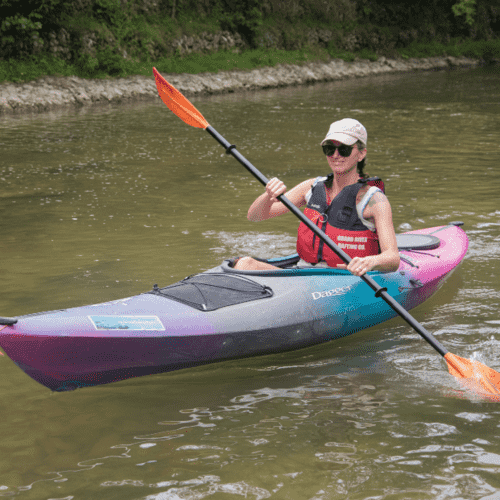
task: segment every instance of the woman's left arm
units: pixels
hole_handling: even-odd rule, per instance
[[[337,266],[346,269],[355,275],[360,276],[371,270],[376,270],[384,272],[392,272],[397,270],[400,264],[400,260],[392,217],[392,210],[389,201],[385,195],[380,191],[373,195],[363,213],[364,218],[373,220],[378,235],[381,253],[372,256],[364,257],[354,257],[348,265]]]

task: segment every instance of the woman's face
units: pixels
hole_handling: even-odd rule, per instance
[[[360,151],[355,143],[352,147],[352,151],[350,155],[346,157],[342,156],[337,148],[332,156],[327,156],[328,163],[333,173],[339,175],[344,175],[350,173],[355,170],[359,161],[363,160],[366,155],[366,148]],[[342,146],[342,143],[335,141],[328,141],[328,144],[336,146]]]

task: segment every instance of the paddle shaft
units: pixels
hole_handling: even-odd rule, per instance
[[[382,287],[369,276],[365,274],[359,277],[375,292],[375,296],[381,298],[439,353],[444,357],[449,351],[443,346],[416,320],[392,297],[388,294],[386,288]],[[279,195],[278,200],[312,231],[347,264],[351,261],[351,257],[340,248],[317,226],[309,219],[289,200],[283,195]],[[226,149],[226,153],[230,154],[250,172],[250,173],[265,186],[270,181],[233,146],[211,126],[209,125],[205,130],[221,144]]]

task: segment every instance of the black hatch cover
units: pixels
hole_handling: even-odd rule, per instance
[[[197,275],[190,276],[175,284],[162,288],[155,287],[150,293],[162,296],[185,304],[202,311],[211,311],[228,306],[273,296],[271,288],[260,284],[240,275],[229,275],[225,273],[204,273]]]

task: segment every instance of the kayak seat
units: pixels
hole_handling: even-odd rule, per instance
[[[202,273],[202,274],[190,276],[172,285],[162,288],[154,287],[150,293],[180,302],[201,311],[212,311],[220,308],[273,296],[272,289],[241,275],[229,275],[225,273]]]
[[[298,262],[299,262],[300,258],[298,254],[292,254],[292,255],[276,258],[265,259],[254,257],[253,258],[258,261],[265,262],[284,269],[286,268],[295,267]]]
[[[277,267],[284,268],[282,269],[293,267],[297,264],[300,258],[297,254],[293,254],[288,256],[267,259],[254,256],[251,257],[258,261],[271,264]],[[233,269],[236,262],[237,262],[238,258],[231,258],[226,260],[227,266],[228,268]]]

